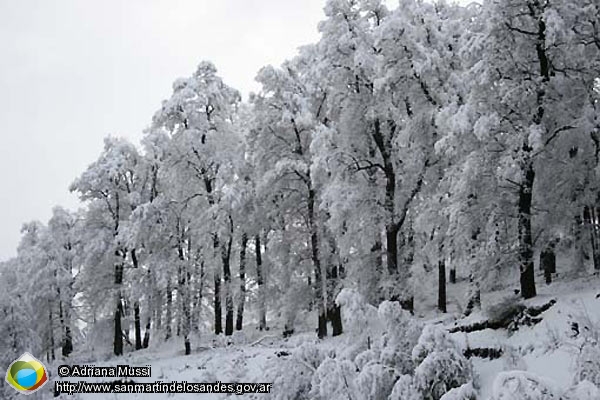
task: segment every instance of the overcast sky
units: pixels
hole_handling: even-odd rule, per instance
[[[79,206],[76,196],[68,192],[68,185],[100,154],[106,134],[124,136],[137,143],[161,101],[171,95],[171,84],[177,78],[191,75],[200,61],[206,59],[213,61],[226,82],[246,94],[259,88],[253,79],[260,67],[269,64],[278,65],[295,54],[297,47],[318,40],[317,24],[323,17],[323,0],[0,0],[0,261],[15,255],[22,223],[33,220],[47,221],[55,204],[74,209]]]
[[[46,222],[54,205],[59,204],[71,208],[79,206],[76,197],[68,192],[68,186],[100,153],[105,135],[121,135],[137,142],[163,99],[170,95],[172,82],[178,77],[189,76],[202,59],[213,61],[226,82],[246,94],[258,88],[253,79],[259,68],[269,63],[277,65],[295,54],[296,47],[318,40],[317,24],[322,18],[323,0],[113,0],[92,1],[72,0],[0,0],[0,261],[15,255],[22,223],[35,219]]]

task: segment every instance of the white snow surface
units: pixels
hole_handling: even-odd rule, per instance
[[[535,376],[569,399],[592,399],[599,393],[594,386],[585,382],[575,387],[575,361],[579,351],[581,335],[575,337],[570,323],[585,320],[600,327],[600,278],[594,276],[566,282],[558,281],[549,286],[538,283],[538,297],[525,302],[526,305],[540,305],[554,299],[558,302],[542,315],[544,321],[532,327],[520,327],[518,331],[510,333],[503,329],[494,330],[490,329],[469,333],[454,333],[449,336],[456,341],[461,349],[481,347],[491,347],[503,349],[504,353],[501,358],[494,360],[471,358],[477,378],[473,385],[481,400],[494,400],[494,381],[498,386],[499,376],[505,378],[518,371],[525,371],[524,376]],[[227,344],[222,338],[215,340],[206,334],[204,340],[197,340],[191,355],[184,356],[181,341],[176,339],[116,358],[79,354],[68,363],[101,366],[113,366],[124,364],[135,366],[152,365],[152,376],[148,378],[135,378],[135,382],[174,381],[201,382],[266,382],[265,368],[283,351],[291,354],[298,345],[307,342],[318,343],[319,347],[328,352],[335,351],[341,355],[347,342],[345,336],[317,341],[313,332],[300,333],[289,339],[282,339],[280,330],[274,329],[268,332],[259,332],[252,328],[252,337],[234,336],[233,343]],[[62,394],[59,399],[170,399],[175,398],[222,399],[237,395],[213,394]],[[458,325],[465,325],[486,319],[485,311],[478,311],[466,318],[460,317],[458,312],[449,307],[450,314],[439,316],[431,309],[418,309],[417,314],[425,323],[440,324],[448,328]],[[55,398],[51,391],[56,377],[57,366],[66,362],[58,362],[50,367],[50,383],[39,393],[34,394],[31,398],[48,399]],[[486,305],[510,294],[510,290],[482,294],[482,309],[486,310]],[[460,298],[464,285],[449,285],[449,298]],[[90,382],[112,380],[108,378],[63,378],[72,381],[85,380]],[[252,396],[261,399],[267,396]]]

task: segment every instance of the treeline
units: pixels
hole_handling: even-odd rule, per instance
[[[411,311],[417,301],[437,292],[439,310],[446,312],[445,279],[470,279],[473,294],[464,308],[475,307],[481,290],[518,284],[523,298],[536,296],[534,254],[542,250],[548,260],[557,248],[570,251],[574,272],[584,271],[588,263],[600,268],[597,173],[600,160],[600,8],[595,0],[519,0],[491,1],[469,7],[405,0],[390,11],[380,1],[328,0],[318,42],[300,49],[298,56],[277,68],[268,65],[257,73],[262,90],[243,103],[237,91],[224,83],[210,62],[202,62],[191,77],[175,81],[172,95],[154,115],[139,147],[113,136],[106,139],[103,153],[70,185],[86,206],[75,213],[56,207],[48,224],[26,223],[17,257],[0,268],[0,348],[6,357],[34,348],[54,359],[58,347],[68,357],[76,344],[99,340],[120,356],[127,341],[135,350],[148,346],[149,341],[179,337],[189,355],[192,335],[208,331],[229,336],[251,324],[264,331],[274,324],[291,336],[300,316],[316,314],[315,328],[319,337],[343,333],[341,314],[335,299],[342,287],[354,287],[372,304],[394,299]]]

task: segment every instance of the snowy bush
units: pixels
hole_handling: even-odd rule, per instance
[[[472,382],[468,383],[463,385],[457,388],[452,389],[442,396],[440,400],[477,400],[477,394],[473,386]]]
[[[374,362],[364,366],[360,371],[356,380],[357,388],[360,394],[359,399],[372,400],[384,399],[388,397],[392,389],[397,378],[397,375],[394,369],[379,363]]]
[[[357,390],[355,385],[356,379],[356,366],[350,360],[340,360],[332,358],[326,358],[314,373],[311,384],[311,389],[308,397],[313,400],[347,400],[353,398],[354,394]]]
[[[376,338],[380,336],[383,330],[382,324],[377,313],[377,308],[369,304],[365,298],[357,290],[345,288],[337,296],[336,301],[341,307],[346,345],[340,353],[341,357],[347,359],[354,359],[362,352],[372,347]]]
[[[592,383],[588,381],[582,381],[575,386],[566,391],[563,396],[564,400],[595,400],[600,399],[600,390],[597,386]]]
[[[468,400],[474,391],[469,392],[469,383],[473,381],[473,373],[471,363],[464,357],[446,331],[436,326],[428,325],[423,330],[417,342],[412,351],[412,362],[417,365],[413,376],[407,375],[402,375],[393,388],[390,400],[402,399],[439,400],[453,389],[464,387],[461,391],[452,391],[454,398]]]
[[[550,383],[535,375],[524,371],[501,372],[496,378],[493,385],[493,395],[491,400],[557,400],[561,399],[556,390]]]
[[[385,301],[379,307],[378,314],[385,327],[385,332],[382,336],[380,344],[381,351],[380,358],[381,363],[395,369],[400,374],[406,374],[411,373],[414,369],[414,365],[412,361],[412,349],[417,345],[422,329],[415,319],[396,302],[389,302]]]
[[[312,398],[309,394],[311,390],[311,382],[315,373],[325,358],[325,354],[314,343],[305,343],[293,350],[291,356],[280,359],[277,362],[271,363],[266,372],[267,378],[273,382],[273,390],[270,395],[271,398],[278,400],[299,400]]]
[[[419,365],[430,353],[447,349],[452,349],[456,347],[455,343],[448,335],[446,331],[438,327],[431,325],[426,325],[423,330],[417,342],[412,351],[412,358],[416,366]]]
[[[380,358],[380,351],[377,349],[369,349],[364,351],[357,355],[354,361],[358,369],[363,369],[368,363],[373,362],[377,362]]]
[[[588,343],[582,347],[580,352],[576,359],[575,382],[588,381],[600,387],[600,346]]]
[[[470,362],[463,356],[455,343],[444,329],[429,324],[423,331],[412,351],[412,358],[417,366],[415,371],[413,384],[420,393],[424,399],[439,399],[451,389],[459,387],[473,380],[473,374]]]
[[[484,310],[489,319],[493,321],[506,321],[514,318],[520,314],[525,308],[525,307],[518,296],[507,296],[496,303],[488,305]]]
[[[358,339],[362,339],[366,341],[367,337],[372,336],[380,325],[377,320],[377,309],[368,303],[366,299],[357,290],[348,288],[343,288],[336,298],[336,303],[341,306],[343,323],[345,333]]]
[[[430,352],[420,365],[416,368],[414,378],[414,385],[421,394],[424,400],[438,400],[451,389],[460,387],[473,380],[473,372],[470,362],[454,348],[450,348],[440,351]]]
[[[390,395],[388,400],[422,400],[422,398],[417,391],[413,384],[413,377],[409,375],[402,375],[396,382]]]

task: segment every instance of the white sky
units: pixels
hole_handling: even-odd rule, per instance
[[[15,255],[22,223],[36,219],[46,222],[54,205],[78,208],[77,197],[68,192],[68,186],[100,153],[106,134],[124,136],[137,143],[161,101],[171,95],[171,84],[176,78],[190,75],[202,59],[214,62],[225,81],[246,94],[259,88],[253,79],[259,68],[268,64],[277,65],[295,54],[297,47],[318,40],[317,24],[323,17],[323,0],[0,0],[0,261]]]
[[[125,136],[136,142],[162,100],[170,95],[172,82],[179,77],[190,75],[202,59],[213,61],[226,82],[245,93],[258,89],[253,79],[259,68],[270,63],[277,65],[295,54],[296,47],[318,40],[317,24],[322,18],[323,0],[114,0],[91,1],[70,0],[0,0],[0,261],[15,255],[22,223],[36,219],[46,222],[54,205],[77,208],[77,197],[68,192],[68,186],[101,152],[104,136],[109,134]]]

